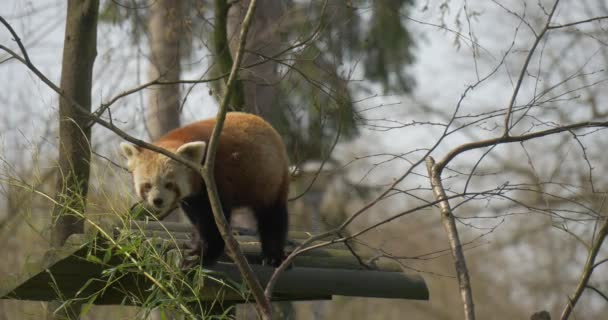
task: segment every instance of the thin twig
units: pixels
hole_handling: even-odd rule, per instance
[[[430,155],[441,142],[445,136],[445,130],[443,136],[437,140],[431,148],[429,148],[421,158],[410,166],[407,171],[393,181],[394,182],[375,198],[351,215],[338,227],[332,230],[311,237],[302,243],[288,255],[282,263],[274,272],[266,286],[265,293],[266,297],[271,297],[277,280],[282,273],[290,266],[292,261],[300,254],[313,249],[335,243],[341,241],[336,241],[332,240],[320,245],[308,246],[313,242],[334,236],[347,227],[351,223],[369,209],[373,207],[383,199],[419,165],[423,162],[426,157]]]
[[[591,247],[588,254],[587,260],[584,267],[578,284],[572,296],[568,297],[569,301],[564,308],[560,318],[562,320],[568,319],[584,290],[588,285],[589,280],[593,272],[596,258],[605,239],[608,234],[608,218],[603,217],[604,221],[598,233],[597,237]]]
[[[514,105],[523,81],[524,77],[527,73],[527,69],[529,64],[536,49],[541,40],[549,29],[549,25],[555,12],[559,2],[559,0],[556,0],[550,12],[545,25],[541,32],[537,35],[535,40],[528,54],[520,71],[519,76],[512,94],[510,101],[508,105],[506,114],[504,122],[504,129],[503,136],[508,137],[509,135],[510,123],[512,111]]]
[[[347,248],[353,257],[355,257],[359,264],[366,269],[371,270],[372,268],[366,263],[361,259],[360,255],[356,253],[354,249],[348,240],[346,240],[345,239],[344,244]],[[338,236],[344,238],[341,233],[338,233]]]
[[[518,136],[504,136],[463,144],[453,149],[440,161],[436,164],[441,170],[454,158],[460,154],[467,151],[500,144],[525,141],[545,136],[588,127],[608,127],[608,121],[601,122],[591,121],[586,121],[560,126],[550,129],[530,133]]]
[[[226,244],[228,252],[235,263],[248,286],[256,302],[256,307],[262,319],[271,319],[272,313],[272,309],[269,298],[264,295],[264,290],[249,264],[232,232],[229,224],[224,215],[217,188],[214,171],[218,143],[221,132],[223,128],[231,93],[235,86],[237,74],[244,52],[247,36],[254,12],[257,4],[257,0],[251,0],[242,24],[239,37],[238,46],[235,57],[234,62],[231,67],[230,74],[226,83],[226,89],[222,98],[218,113],[216,119],[216,123],[209,141],[205,163],[201,173],[206,183],[207,190],[215,221],[222,236]]]
[[[160,77],[123,92],[115,96],[105,103],[102,103],[98,109],[94,113],[95,116],[101,116],[113,104],[120,99],[154,85],[194,84],[207,83],[217,81],[225,78],[229,76],[231,72],[227,72],[210,78],[202,79],[196,79],[172,81],[161,80]],[[306,38],[294,44],[275,54],[271,57],[267,57],[258,61],[249,64],[242,67],[241,69],[248,69],[271,62],[288,52],[303,46],[314,40],[318,35],[322,28],[322,23],[319,23],[310,35]],[[322,15],[324,14],[327,4],[327,0],[325,0],[322,10]],[[29,57],[25,63],[29,66]],[[231,5],[239,0],[228,3]],[[11,25],[5,24],[8,28]],[[16,37],[15,32],[12,36]],[[21,45],[21,41],[17,41]],[[15,58],[12,53],[12,58]],[[26,53],[23,49],[22,52]]]
[[[585,288],[590,289],[595,292],[608,302],[608,296],[595,287],[591,285],[587,284],[585,287]]]
[[[10,24],[1,16],[0,17],[0,21],[9,31],[13,37],[13,40],[16,42],[19,47],[21,52],[22,52],[23,56],[24,63],[28,66],[31,66],[31,62],[26,50],[21,40]]]
[[[341,121],[338,121],[338,125],[337,129],[336,136],[331,147],[326,156],[322,161],[319,167],[313,177],[313,178],[305,189],[299,194],[295,196],[288,199],[288,201],[294,201],[304,196],[312,187],[318,178],[321,174],[325,165],[330,158],[338,142],[341,135],[342,123]]]
[[[568,27],[572,26],[600,20],[608,19],[608,16],[598,16],[600,17],[596,17],[584,20],[558,25],[552,25],[547,28],[549,29],[555,29]]]
[[[43,82],[50,88],[78,109],[82,116],[87,117],[91,120],[112,131],[125,140],[138,146],[164,155],[183,164],[197,172],[202,172],[204,171],[200,164],[190,161],[167,150],[141,140],[137,139],[126,133],[114,125],[111,121],[107,121],[90,112],[71,97],[64,94],[62,90],[44,75],[37,67],[30,63],[29,58],[23,58],[6,46],[0,45],[0,49],[5,51],[25,65],[30,70]],[[253,293],[255,298],[262,315],[263,319],[270,319],[270,302],[264,298],[263,290],[252,271],[245,259],[246,263],[245,268],[249,268],[249,274],[242,274]],[[26,49],[23,46],[19,38],[8,22],[0,16],[0,21],[8,29],[19,46],[24,57],[28,57]],[[256,3],[256,0],[252,0],[241,30],[241,36],[246,26],[250,25],[252,12],[249,12]],[[230,79],[234,80],[237,66],[240,60],[237,60],[231,71]],[[229,249],[235,242],[226,241]],[[207,182],[207,188],[211,185],[215,186],[214,180],[210,180],[214,183]],[[220,212],[221,218],[225,220],[224,215]],[[230,234],[228,238],[236,241]],[[214,136],[219,136],[219,130],[216,135],[214,129]],[[210,150],[214,144],[210,143],[209,148]],[[241,252],[240,257],[246,259]],[[235,259],[236,264],[240,267],[239,263]],[[242,272],[246,269],[238,268]],[[219,112],[218,117],[223,113]],[[245,44],[243,40],[240,44]],[[224,118],[225,116],[225,107],[224,109]],[[213,139],[209,142],[213,142],[214,138]],[[242,56],[242,49],[240,51]]]

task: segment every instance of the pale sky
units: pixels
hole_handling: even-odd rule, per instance
[[[411,18],[425,23],[409,22],[408,26],[416,40],[416,62],[411,68],[417,84],[412,97],[384,96],[365,100],[356,107],[361,110],[383,104],[388,106],[364,113],[369,118],[383,118],[405,122],[446,122],[439,114],[451,114],[466,88],[475,83],[478,75],[483,78],[496,67],[508,49],[512,52],[493,77],[467,94],[458,115],[492,111],[507,106],[520,69],[534,38],[527,25],[493,1],[468,1],[469,22],[464,15],[462,1],[448,1],[449,8],[442,20],[439,5],[445,1],[419,1],[411,11]],[[551,97],[594,83],[593,87],[565,95],[577,99],[569,102],[552,101],[551,108],[534,112],[534,116],[546,122],[590,119],[589,108],[581,108],[587,96],[595,96],[601,112],[607,110],[608,94],[606,68],[608,39],[605,32],[608,22],[602,22],[604,34],[586,33],[588,27],[597,27],[598,23],[579,27],[575,43],[570,42],[568,33],[553,33],[539,47],[540,55],[531,60],[529,71],[517,102],[523,104],[542,89],[551,86],[577,70],[587,73],[584,79],[574,78],[571,87],[566,86],[554,92]],[[0,157],[10,161],[35,156],[37,150],[54,151],[55,138],[44,129],[56,127],[57,96],[15,60],[0,64],[0,79],[3,89],[0,93]],[[58,83],[60,69],[65,10],[65,0],[38,0],[34,1],[4,0],[0,12],[13,26],[23,40],[33,62],[54,82]],[[95,66],[94,106],[117,94],[145,81],[146,62],[131,44],[128,29],[101,25],[98,37],[98,55]],[[377,153],[402,153],[418,148],[428,148],[441,131],[441,127],[414,126],[387,132],[362,130],[362,135],[353,142],[338,146],[339,156],[346,162],[354,157]],[[556,174],[554,168],[571,169],[579,162],[576,141],[566,150],[552,150],[551,146],[558,138],[550,138],[530,147],[532,163],[540,176],[546,178]],[[142,93],[116,103],[112,115],[125,121],[121,126],[143,139],[141,111],[145,102]],[[440,157],[459,143],[497,136],[501,130],[492,130],[493,126],[502,125],[500,117],[446,139],[433,155]],[[556,14],[556,23],[566,23],[595,16],[606,5],[591,0],[563,2]],[[214,108],[200,109],[201,100],[213,107],[217,103],[207,95],[207,85],[199,85],[186,102],[184,116],[188,119],[200,119],[214,114]],[[540,11],[537,1],[527,1],[525,8],[522,1],[509,0],[498,2],[513,12],[527,15],[536,31],[540,30],[543,20],[533,19]],[[399,175],[410,165],[406,162],[393,161],[368,178],[367,182],[384,183]],[[116,146],[105,144],[110,133],[97,127],[94,132],[94,144],[104,146],[99,151],[105,155],[115,159]],[[525,154],[515,146],[502,149],[500,155],[525,162]],[[480,159],[481,150],[462,155],[455,163],[461,165]],[[0,43],[16,49],[6,30],[0,28]],[[403,184],[413,186],[429,184],[424,179],[413,177]],[[369,165],[353,168],[353,177],[364,177]],[[444,21],[446,27],[461,34],[460,47],[456,43],[456,33],[434,27]],[[473,59],[473,50],[468,39],[472,36],[479,46]],[[197,77],[201,71],[195,70],[183,75],[189,79]],[[542,70],[556,71],[539,77],[535,76],[540,66]],[[429,105],[433,112],[425,112],[419,105]],[[527,129],[525,120],[518,129],[520,133]],[[38,145],[41,136],[45,137],[45,143]],[[602,154],[595,152],[593,162]],[[0,52],[0,62],[7,56]],[[197,57],[204,58],[204,52],[200,51]]]

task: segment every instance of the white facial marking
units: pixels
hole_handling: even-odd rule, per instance
[[[191,177],[193,173],[190,169],[183,165],[162,155],[146,156],[139,154],[127,160],[131,162],[134,185],[137,194],[144,200],[148,207],[160,212],[164,212],[176,206],[179,200],[192,194],[194,190]],[[200,156],[202,161],[202,156],[200,153],[194,154],[187,155],[196,157]],[[188,160],[194,160],[194,158]]]
[[[164,172],[166,170],[158,170],[150,171],[151,168],[147,168],[143,165],[138,165],[133,172],[134,183],[136,190],[140,197],[146,202],[149,207],[159,211],[164,211],[169,209],[176,205],[179,198],[179,190],[176,184],[175,184],[173,176]]]

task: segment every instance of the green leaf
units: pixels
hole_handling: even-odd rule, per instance
[[[88,254],[85,259],[90,262],[91,262],[99,264],[104,264],[104,262],[96,256],[91,254]]]
[[[112,256],[112,248],[110,247],[108,247],[107,250],[106,250],[102,260],[104,264],[107,264],[111,258]]]

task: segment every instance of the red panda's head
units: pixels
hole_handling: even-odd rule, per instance
[[[136,192],[147,205],[157,211],[163,212],[176,206],[179,200],[200,190],[200,176],[188,167],[164,155],[123,142],[120,146],[123,154],[127,160],[127,166],[132,175]],[[205,153],[206,146],[205,142],[198,141],[183,144],[174,150],[166,148],[195,163],[201,163]]]

